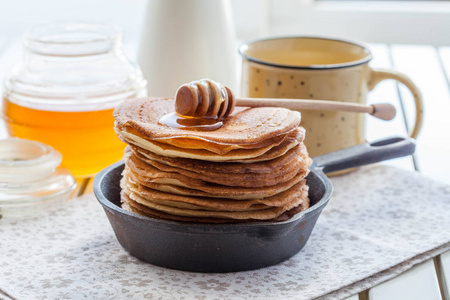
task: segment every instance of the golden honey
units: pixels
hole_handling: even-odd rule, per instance
[[[93,175],[112,163],[121,159],[125,146],[117,137],[114,130],[113,108],[104,110],[92,111],[48,111],[25,107],[16,104],[3,97],[2,114],[10,136],[39,141],[52,146],[63,155],[62,165],[70,170],[75,177],[87,177]]]
[[[176,112],[172,112],[167,114],[160,118],[159,123],[170,127],[177,128],[193,130],[197,130],[206,131],[216,130],[223,126],[223,122],[219,118],[197,117],[182,116],[177,114]]]

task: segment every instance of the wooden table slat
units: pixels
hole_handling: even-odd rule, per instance
[[[450,94],[450,47],[440,47],[438,50],[440,61],[442,67],[444,71],[443,74],[447,83],[447,86]]]
[[[428,46],[394,45],[391,47],[393,60],[396,69],[408,75],[418,86],[422,92],[424,99],[425,113],[422,131],[418,139],[417,152],[422,173],[437,180],[441,181],[450,182],[450,161],[447,157],[450,152],[450,141],[447,128],[450,128],[450,118],[447,116],[450,111],[450,99],[448,86],[444,76],[436,48]],[[407,113],[411,123],[414,118],[414,107],[412,97],[407,89],[401,86],[401,94],[405,104]]]
[[[359,300],[359,296],[358,295],[355,295],[351,296],[347,298],[343,299],[344,300]]]
[[[440,277],[441,275],[441,281],[442,287],[444,294],[444,300],[450,300],[450,250],[441,255],[438,259],[440,264],[441,272]]]
[[[379,83],[368,96],[368,104],[379,103],[389,103],[395,106],[397,111],[397,115],[392,121],[383,121],[369,116],[366,118],[367,122],[366,135],[368,141],[372,141],[390,136],[405,136],[407,132],[406,130],[401,112],[401,108],[395,82],[391,80],[387,80]],[[369,65],[373,68],[392,68],[389,55],[389,47],[384,44],[370,44],[369,46],[374,58]],[[414,170],[411,157],[405,157],[386,162],[384,163],[409,170]]]
[[[418,265],[396,277],[369,290],[369,300],[403,299],[414,300],[420,300],[424,299],[431,300],[442,300],[437,277],[434,265],[433,260],[428,260]]]
[[[78,178],[76,179],[77,183],[77,186],[74,192],[73,196],[76,197],[80,196],[87,193],[93,190],[88,188],[92,181],[92,178]]]
[[[441,101],[447,101],[449,98],[449,92],[447,84],[440,62],[437,49],[431,46],[405,45],[391,45],[391,51],[394,67],[408,76],[414,81],[421,91],[427,108]],[[405,99],[405,105],[407,109],[408,117],[411,122],[414,120],[415,112],[412,97],[408,89],[401,85],[402,98]]]

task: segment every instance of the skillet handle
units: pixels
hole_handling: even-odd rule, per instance
[[[393,137],[371,143],[366,143],[326,154],[313,158],[315,168],[321,169],[325,173],[338,171],[361,166],[409,155],[413,154],[415,150],[415,140],[411,138]]]

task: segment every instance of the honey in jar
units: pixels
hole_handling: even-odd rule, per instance
[[[40,26],[29,31],[24,40],[24,56],[22,61],[14,68],[5,81],[1,115],[11,136],[40,141],[51,146],[61,153],[63,157],[62,165],[67,168],[77,177],[86,177],[91,176],[110,164],[121,159],[125,146],[117,137],[114,131],[114,119],[112,115],[115,106],[126,98],[146,96],[146,84],[138,67],[131,63],[122,52],[120,32],[111,26],[72,23]]]
[[[115,134],[111,127],[114,122],[112,115],[113,109],[109,109],[96,111],[77,111],[73,112],[61,111],[50,111],[25,107],[14,103],[5,98],[3,100],[3,112],[7,127],[8,132],[13,136],[39,141],[54,146],[58,151],[64,155],[64,166],[69,168],[74,175],[79,176],[88,176],[96,173],[103,168],[118,160],[122,157],[124,149],[124,144],[116,138]]]

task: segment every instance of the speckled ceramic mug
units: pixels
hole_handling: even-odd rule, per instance
[[[247,43],[240,46],[239,51],[243,59],[242,71],[241,94],[245,97],[290,98],[332,100],[365,104],[368,92],[372,90],[379,82],[385,79],[393,79],[402,83],[410,90],[414,97],[416,109],[416,118],[415,123],[409,135],[414,138],[418,135],[422,125],[423,113],[422,97],[418,88],[407,76],[392,70],[375,70],[368,66],[372,56],[370,50],[366,47],[360,44],[348,41],[316,37],[284,37],[260,40]],[[305,143],[312,157],[335,151],[365,142],[365,114],[340,111],[323,111],[303,110],[301,125],[308,131]]]

